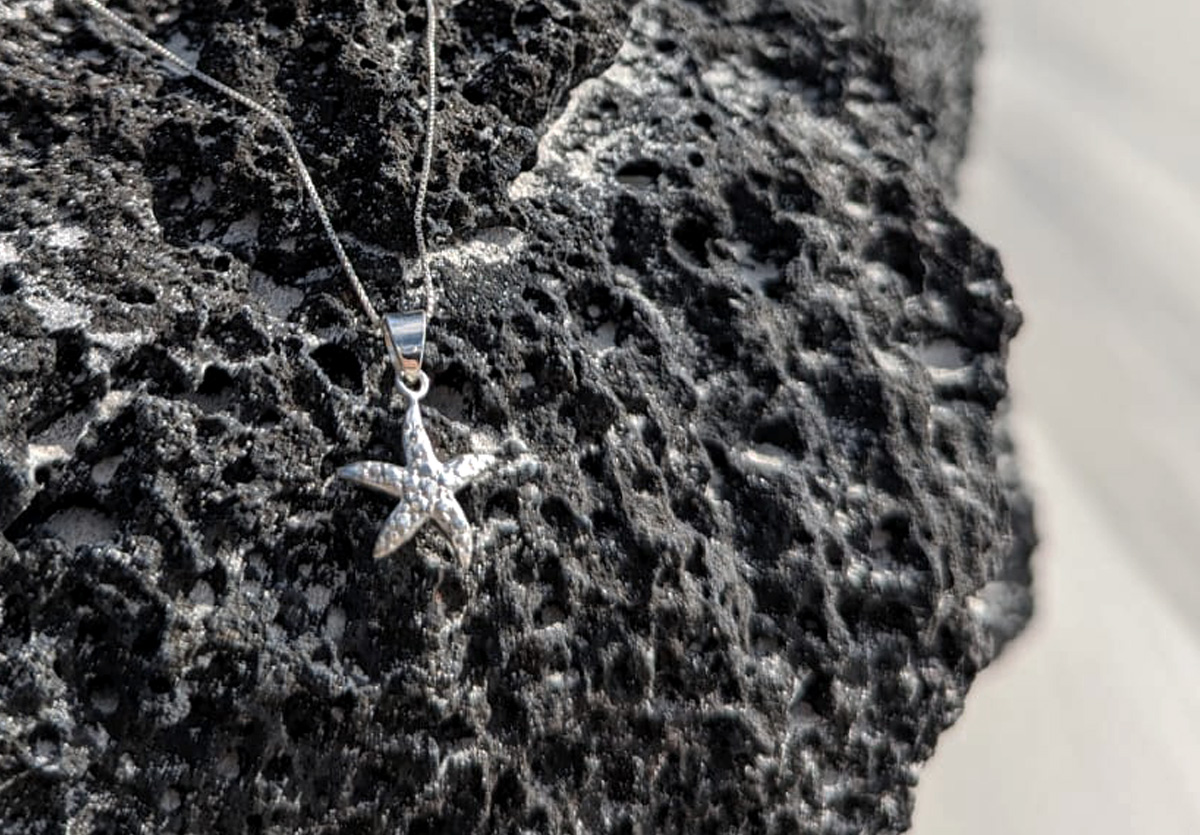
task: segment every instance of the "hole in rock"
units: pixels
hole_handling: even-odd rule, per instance
[[[598,448],[593,448],[579,457],[578,464],[581,471],[587,476],[598,482],[602,482],[606,474],[605,456],[602,450]]]
[[[136,304],[151,305],[157,301],[157,295],[150,287],[139,283],[130,283],[120,286],[115,293],[116,297],[121,301],[128,304]]]
[[[829,568],[836,570],[841,569],[844,564],[844,550],[842,545],[836,540],[828,540],[825,544],[823,550],[825,561]]]
[[[519,809],[525,805],[525,790],[517,773],[512,770],[506,770],[499,776],[492,793],[492,802],[494,807],[501,811],[509,811]]]
[[[437,592],[443,603],[447,612],[459,612],[464,609],[469,599],[468,592],[459,578],[451,576],[446,578],[439,587]]]
[[[707,219],[697,216],[690,216],[682,219],[672,229],[671,238],[692,260],[701,265],[707,265],[709,261],[708,247],[710,239],[715,235],[711,224]]]
[[[281,29],[285,29],[291,26],[295,22],[296,16],[296,10],[294,6],[289,3],[275,6],[268,11],[266,17],[266,22],[271,26]]]
[[[256,477],[256,469],[250,455],[243,455],[226,466],[222,473],[223,480],[229,484],[243,484],[251,482]]]
[[[333,384],[346,389],[361,389],[362,383],[362,369],[356,356],[348,349],[334,343],[327,343],[314,350],[311,355],[314,360]]]
[[[907,186],[900,180],[893,180],[884,183],[879,186],[876,193],[876,204],[881,213],[909,219],[914,216],[913,200]]]
[[[762,420],[753,428],[752,439],[756,444],[769,444],[786,451],[797,457],[804,457],[806,446],[795,418],[786,414],[778,414]]]
[[[496,492],[489,497],[485,505],[484,518],[493,519],[497,516],[505,516],[518,519],[520,510],[519,496],[516,490],[505,489]]]
[[[803,699],[817,715],[827,719],[831,718],[836,708],[836,700],[834,694],[832,677],[820,671],[815,671],[804,687]]]
[[[867,260],[885,264],[905,279],[910,293],[916,294],[924,290],[926,272],[922,257],[920,242],[909,232],[898,230],[888,230],[871,243],[864,254]]]
[[[797,171],[783,171],[776,185],[776,199],[781,210],[798,213],[811,213],[816,207],[820,199],[818,194],[809,184],[805,177]]]
[[[538,624],[543,627],[549,626],[564,621],[567,616],[563,607],[558,602],[550,601],[544,604],[537,612],[535,616]]]
[[[550,13],[546,6],[540,3],[531,3],[524,6],[516,12],[513,18],[513,23],[514,27],[533,27],[538,25],[549,17]]]
[[[542,289],[534,287],[526,287],[522,292],[522,298],[527,301],[531,302],[537,312],[546,315],[553,314],[556,310],[556,305],[554,299]]]
[[[616,173],[617,180],[623,184],[635,187],[647,187],[655,185],[663,172],[661,165],[654,160],[646,159],[639,159],[624,164]]]
[[[197,392],[202,395],[220,395],[232,386],[234,381],[231,375],[223,367],[212,365],[205,370],[202,380]]]

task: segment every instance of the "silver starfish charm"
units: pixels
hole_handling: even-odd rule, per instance
[[[398,498],[400,502],[387,519],[377,538],[374,553],[376,559],[386,557],[399,549],[431,518],[448,538],[461,562],[469,560],[473,550],[473,532],[462,508],[454,494],[492,466],[496,458],[486,454],[466,454],[444,464],[436,458],[422,422],[419,402],[429,390],[429,379],[420,369],[424,347],[426,314],[421,310],[383,316],[384,335],[395,369],[397,387],[409,403],[402,432],[406,466],[378,461],[361,461],[340,468],[338,476]]]
[[[444,464],[437,459],[423,426],[417,394],[402,387],[408,393],[409,403],[404,425],[403,441],[406,463],[404,467],[382,461],[361,461],[345,466],[338,471],[339,476],[395,497],[401,502],[392,512],[378,535],[374,551],[375,559],[386,557],[400,548],[431,518],[448,538],[461,561],[469,561],[473,548],[473,532],[465,514],[454,494],[495,464],[495,457],[487,454],[465,454]]]

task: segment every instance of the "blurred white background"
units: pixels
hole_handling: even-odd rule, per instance
[[[914,835],[1064,835],[1195,835],[1200,832],[1200,97],[1200,3],[1195,0],[1006,0],[985,5],[987,51],[977,88],[977,116],[959,211],[983,238],[999,248],[1027,322],[1011,356],[1015,425],[1025,470],[1034,491],[1043,543],[1035,558],[1037,611],[1032,626],[974,686],[961,722],[944,736],[918,787]]]

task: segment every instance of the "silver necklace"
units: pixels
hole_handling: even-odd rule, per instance
[[[427,23],[424,41],[428,90],[422,164],[413,216],[422,282],[423,304],[399,313],[378,314],[347,256],[299,150],[286,124],[273,111],[190,64],[187,60],[151,38],[95,0],[77,0],[143,48],[263,118],[281,136],[329,241],[360,305],[373,326],[380,329],[394,368],[396,385],[407,405],[402,436],[406,466],[379,461],[360,461],[339,469],[338,476],[397,498],[399,503],[385,522],[377,538],[374,555],[378,559],[397,552],[427,521],[433,520],[449,540],[460,560],[469,560],[473,550],[473,530],[454,494],[494,465],[494,455],[466,454],[445,463],[438,461],[423,425],[419,403],[429,390],[430,380],[422,369],[427,323],[435,311],[435,284],[429,262],[424,226],[425,207],[433,153],[436,109],[436,0],[426,0]]]

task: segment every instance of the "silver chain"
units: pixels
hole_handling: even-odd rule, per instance
[[[423,274],[426,302],[424,307],[427,318],[432,318],[435,305],[435,287],[429,262],[426,243],[424,217],[434,148],[434,136],[436,109],[437,63],[436,48],[436,13],[435,0],[426,0],[427,21],[425,43],[427,73],[427,107],[422,166],[414,208],[414,227],[418,253],[418,261]]]
[[[351,263],[332,224],[328,212],[288,127],[273,111],[190,64],[186,59],[149,37],[96,0],[77,0],[142,47],[180,69],[187,74],[262,117],[282,138],[287,151],[297,168],[305,191],[312,203],[327,236],[362,308],[374,327],[381,327],[381,319]],[[423,285],[424,311],[431,319],[435,308],[435,287],[427,250],[424,215],[433,155],[436,107],[436,0],[426,0],[427,23],[424,41],[427,67],[427,111],[422,164],[414,207],[413,221]]]

